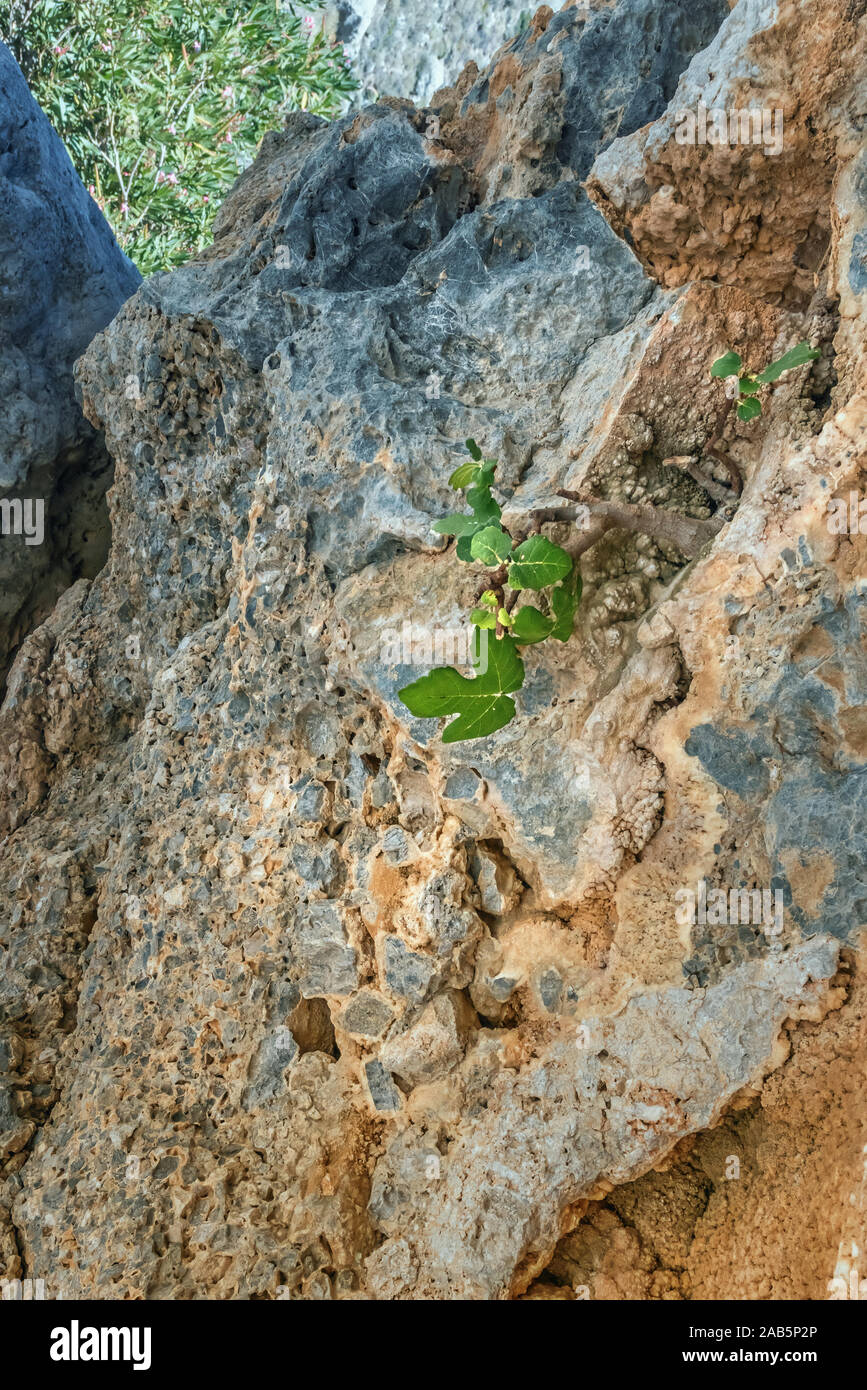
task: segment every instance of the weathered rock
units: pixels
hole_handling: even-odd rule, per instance
[[[423,107],[435,90],[464,63],[473,59],[480,62],[518,31],[527,13],[520,0],[498,0],[497,5],[484,0],[426,0],[337,0],[326,5],[324,19],[326,30],[343,43],[354,74],[360,85],[358,100],[371,101],[382,95],[405,97]]]
[[[394,1018],[394,1011],[388,1002],[375,991],[361,990],[345,1007],[340,1018],[340,1024],[346,1031],[355,1036],[367,1039],[377,1039],[383,1035]]]
[[[79,180],[64,146],[37,105],[8,49],[0,42],[0,258],[4,267],[0,330],[0,492],[4,500],[0,552],[0,678],[5,675],[10,654],[32,628],[49,614],[60,593],[81,575],[93,578],[106,560],[110,535],[104,493],[111,480],[111,464],[99,436],[85,420],[74,394],[72,365],[142,279],[119,249],[107,223]],[[7,502],[22,513],[7,515]]]
[[[594,1204],[698,1144],[743,1101],[759,1107],[799,1037],[837,1028],[866,911],[863,881],[867,572],[862,535],[829,529],[827,500],[863,486],[865,290],[854,270],[864,220],[844,82],[833,167],[803,190],[831,238],[809,307],[758,272],[744,286],[684,279],[661,289],[579,186],[604,144],[664,115],[680,72],[728,7],[620,4],[540,13],[483,77],[471,72],[439,98],[440,141],[409,103],[385,102],[328,126],[304,114],[269,139],[222,209],[214,245],[199,261],[142,287],[80,363],[81,397],[116,459],[112,551],[104,573],[71,589],[18,653],[0,720],[4,889],[2,1013],[6,1154],[0,1250],[17,1249],[67,1297],[292,1297],[508,1298],[573,1268],[608,1289],[690,1296],[640,1248],[634,1281],[609,1271],[637,1249],[621,1217],[597,1212],[571,1256],[557,1244]],[[666,458],[703,455],[720,409],[710,361],[735,345],[750,370],[803,336],[822,346],[823,362],[783,380],[756,423],[730,422],[725,441],[744,478],[703,552],[690,561],[669,542],[611,531],[580,558],[585,595],[571,642],[529,651],[517,722],[473,745],[443,745],[435,722],[410,719],[396,692],[431,661],[402,646],[403,624],[457,631],[481,576],[459,567],[429,526],[451,503],[446,480],[470,434],[501,460],[500,495],[513,516],[564,486],[708,519],[716,499]],[[795,6],[750,56],[752,83],[776,82],[782,45],[814,33],[814,7]],[[681,896],[707,889],[760,895],[756,916],[684,917]],[[852,1213],[810,1246],[831,1280]],[[845,6],[830,6],[821,21],[850,34]],[[761,890],[783,901],[765,915]]]
[[[386,1069],[380,1060],[375,1059],[365,1064],[364,1070],[370,1098],[375,1110],[380,1113],[399,1112],[401,1104],[401,1097],[399,1091],[390,1078]]]
[[[420,1184],[407,1185],[404,1201],[378,1222],[389,1237],[367,1263],[369,1287],[379,1298],[501,1297],[510,1291],[517,1266],[545,1256],[557,1239],[563,1208],[597,1190],[601,1182],[628,1182],[636,1162],[643,1170],[686,1134],[710,1126],[739,1089],[756,1082],[772,1053],[778,1029],[790,1010],[819,997],[836,967],[837,951],[828,939],[818,940],[786,957],[743,965],[703,995],[677,988],[635,997],[619,1015],[599,1023],[589,1047],[576,1049],[575,1038],[559,1039],[519,1071],[497,1070],[495,1057],[489,1057],[493,1093],[485,1110],[450,1149],[440,1184],[431,1192]],[[378,1179],[386,1182],[392,1159],[387,1150]],[[405,1277],[406,1247],[411,1251],[414,1278]],[[398,1161],[405,1161],[406,1139],[396,1141]],[[664,1043],[665,1035],[679,1039],[675,1051]],[[734,1014],[745,1021],[733,1029]]]
[[[639,257],[663,285],[672,286],[703,277],[745,287],[767,301],[807,305],[813,296],[815,275],[828,249],[834,168],[849,163],[863,139],[862,115],[856,83],[859,65],[858,12],[837,6],[817,10],[802,3],[786,6],[755,0],[735,5],[712,44],[690,62],[665,113],[644,128],[614,142],[596,158],[588,186],[619,227],[626,228]],[[792,61],[792,55],[811,51],[811,62]]]
[[[299,983],[302,995],[307,998],[323,995],[348,995],[358,985],[358,979],[355,950],[350,943],[340,903],[333,901],[314,902],[300,912],[296,925],[297,957],[302,972]]]
[[[411,1087],[435,1080],[453,1070],[463,1057],[465,1037],[473,1016],[464,997],[454,993],[444,993],[437,996],[405,1031],[391,1035],[378,1053],[382,1065]]]
[[[478,846],[473,852],[470,861],[471,872],[479,890],[479,901],[481,909],[488,914],[503,915],[516,906],[521,896],[521,889],[512,867],[500,854]]]

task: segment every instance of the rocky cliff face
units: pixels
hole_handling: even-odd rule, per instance
[[[7,523],[4,513],[0,552],[0,680],[5,676],[9,657],[26,634],[49,614],[59,595],[79,576],[95,577],[105,562],[110,534],[104,495],[111,476],[111,462],[98,435],[87,423],[75,398],[72,364],[142,280],[120,250],[104,218],[78,179],[64,146],[33,99],[9,50],[0,44],[0,496],[22,511]],[[33,503],[42,505],[42,522]]]
[[[406,97],[423,106],[437,90],[470,58],[482,63],[505,41],[514,37],[529,19],[531,10],[518,0],[408,0],[327,0],[323,11],[313,11],[317,24],[325,23],[326,29],[345,45],[346,52],[359,83],[361,102],[389,95]]]
[[[864,52],[864,6],[620,2],[537,12],[524,33],[421,110],[387,100],[331,125],[301,114],[269,139],[222,209],[212,249],[185,269],[147,281],[78,364],[80,397],[115,461],[111,556],[99,577],[75,584],[18,653],[3,710],[2,1105],[4,1259],[65,1297],[538,1298],[827,1296],[838,1289],[857,1229],[865,1113],[856,1085],[865,1047],[857,942],[866,920],[864,808],[867,571],[863,536],[829,529],[827,500],[864,488],[865,183],[857,76]],[[443,746],[434,721],[411,720],[395,692],[421,670],[395,642],[407,620],[427,634],[456,628],[476,581],[429,528],[450,506],[446,480],[470,434],[499,459],[506,514],[517,517],[566,488],[719,521],[717,537],[692,561],[667,541],[612,530],[582,557],[584,592],[575,637],[556,653],[530,648],[517,722],[479,743]],[[751,370],[805,336],[823,356],[783,381],[759,421],[729,423],[726,446],[744,479],[739,497],[670,463],[704,453],[720,410],[710,361],[735,346]],[[782,109],[783,148],[679,144],[676,112],[697,106]],[[684,920],[678,903],[700,886],[766,892],[780,910],[746,920]]]

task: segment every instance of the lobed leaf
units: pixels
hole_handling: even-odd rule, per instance
[[[487,641],[487,650],[475,660],[475,678],[465,677],[451,667],[437,668],[398,692],[400,699],[415,717],[456,717],[444,730],[442,737],[444,744],[484,737],[504,726],[515,715],[515,704],[509,695],[522,687],[525,671],[514,641],[510,636]]]
[[[555,620],[550,635],[555,639],[564,643],[568,641],[573,631],[575,614],[582,594],[583,584],[580,574],[576,568],[564,582],[553,589],[550,600],[552,612]]]
[[[439,534],[461,536],[477,530],[478,524],[475,518],[465,513],[450,514],[434,523],[431,529]]]
[[[476,480],[480,471],[477,464],[471,462],[459,465],[450,476],[448,481],[453,490],[463,490]]]
[[[762,410],[761,404],[758,398],[754,396],[746,396],[737,407],[737,414],[740,419],[744,421],[748,421],[760,415]]]
[[[497,613],[488,608],[475,607],[470,614],[470,622],[481,629],[488,630],[495,629],[497,621]]]

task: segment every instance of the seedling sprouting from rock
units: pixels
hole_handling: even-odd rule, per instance
[[[688,517],[670,509],[635,505],[563,490],[556,495],[579,505],[531,511],[523,535],[513,535],[502,525],[502,511],[492,492],[496,460],[484,458],[474,439],[466,440],[470,461],[459,466],[448,479],[453,490],[465,492],[470,511],[450,514],[433,525],[436,532],[456,538],[457,557],[464,563],[484,565],[490,572],[469,618],[475,629],[474,678],[466,677],[450,666],[438,667],[398,692],[402,703],[417,717],[452,718],[442,734],[444,744],[484,737],[507,725],[517,712],[512,695],[524,685],[525,669],[518,649],[550,639],[569,641],[582,588],[576,559],[613,527],[641,533],[676,546],[691,559],[718,533],[726,519],[722,512],[704,520]],[[706,475],[691,457],[671,458],[700,482],[714,501],[725,502],[742,492],[741,471],[720,444],[728,413],[736,401],[738,418],[747,422],[761,413],[761,392],[786,372],[813,361],[821,355],[804,340],[755,375],[742,372],[742,357],[730,350],[711,365],[711,377],[733,380],[704,453],[725,467],[730,477],[728,490]],[[540,533],[544,522],[575,522],[579,516],[590,517],[577,541],[565,550]],[[539,603],[521,602],[527,591],[539,596]]]
[[[711,368],[712,377],[732,380],[731,400],[737,400],[737,416],[744,421],[748,421],[758,416],[762,411],[761,396],[762,388],[776,382],[783,373],[804,365],[820,357],[820,352],[810,347],[808,342],[802,341],[756,375],[742,373],[742,360],[739,354],[730,350],[714,362]]]
[[[747,422],[757,417],[762,411],[761,394],[763,389],[773,385],[783,373],[806,364],[822,355],[819,351],[811,348],[808,342],[802,341],[754,376],[742,371],[742,357],[731,349],[712,363],[711,377],[727,380],[726,398],[718,413],[711,439],[705,447],[704,452],[727,470],[731,487],[738,495],[742,489],[740,470],[722,446],[721,440],[731,408],[736,402],[738,419]]]
[[[439,667],[398,692],[402,702],[416,717],[453,718],[443,731],[444,744],[484,737],[508,724],[517,710],[512,695],[523,686],[525,670],[519,649],[551,638],[564,643],[570,639],[583,586],[576,560],[611,528],[649,535],[661,543],[676,546],[688,558],[693,558],[716,536],[726,519],[722,513],[706,518],[692,518],[671,509],[591,496],[561,489],[556,495],[574,504],[536,509],[528,513],[524,527],[513,535],[502,524],[502,510],[491,492],[497,460],[483,458],[475,440],[465,441],[472,460],[459,466],[448,479],[453,490],[465,492],[470,512],[452,513],[433,525],[435,532],[455,537],[458,560],[487,567],[488,572],[469,618],[474,627],[474,678],[466,677],[451,666]],[[565,549],[540,533],[544,523],[577,523],[582,525]],[[523,601],[532,592],[537,602]]]
[[[400,691],[398,696],[414,716],[422,717],[457,717],[444,729],[443,742],[449,743],[487,736],[507,724],[516,712],[511,695],[523,686],[525,670],[518,648],[553,638],[564,643],[570,638],[581,591],[581,578],[571,555],[536,531],[519,541],[502,526],[501,509],[491,491],[497,460],[483,459],[475,440],[466,441],[471,461],[458,467],[448,479],[453,490],[465,492],[471,512],[450,514],[433,526],[438,533],[456,537],[458,560],[485,566],[490,571],[469,619],[476,629],[474,678],[465,677],[452,667],[439,667]],[[533,593],[542,605],[519,602],[526,593]],[[568,509],[573,520],[575,509]]]

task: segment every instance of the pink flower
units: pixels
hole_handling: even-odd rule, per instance
[[[228,84],[221,92],[221,96],[226,102],[232,99],[234,95],[233,88]]]
[[[120,205],[120,214],[127,214],[129,210],[127,201],[123,201]]]
[[[314,20],[312,16],[306,15],[303,19],[303,23],[304,27],[308,29],[308,31],[312,32],[314,25]]]
[[[176,126],[174,122],[173,122],[167,126],[167,132],[173,135],[177,134]]]
[[[193,45],[193,49],[197,52],[201,50],[201,43],[198,41],[194,41]]]
[[[227,132],[224,138],[224,143],[232,143],[233,138],[231,131],[227,131]]]
[[[165,181],[171,185],[176,185],[178,182],[177,174],[172,172],[165,176]]]

